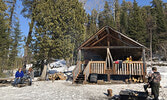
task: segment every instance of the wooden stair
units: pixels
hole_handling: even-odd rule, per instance
[[[74,83],[79,84],[83,84],[83,83],[85,79],[84,74],[81,72],[77,77],[75,81],[74,82]]]

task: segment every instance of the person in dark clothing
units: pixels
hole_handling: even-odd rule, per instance
[[[19,68],[19,69],[15,74],[15,79],[13,85],[14,86],[21,82],[22,77],[23,79],[24,74],[21,68]]]
[[[157,72],[157,68],[155,67],[152,68],[153,74],[152,72],[151,79],[152,83],[151,88],[152,96],[153,94],[154,98],[153,100],[158,100],[159,94],[159,90],[160,86],[161,76],[159,72]]]
[[[151,78],[152,74],[150,71],[147,76],[148,77],[148,81],[146,85],[144,85],[144,90],[146,91],[147,95],[149,95],[148,92],[147,88],[151,88],[152,84],[152,76]]]

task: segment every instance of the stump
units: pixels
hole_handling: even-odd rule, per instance
[[[112,89],[107,89],[108,93],[108,97],[112,97]]]
[[[105,84],[103,80],[97,80],[97,84],[102,85],[104,85]]]

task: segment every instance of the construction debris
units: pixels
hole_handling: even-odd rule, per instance
[[[143,83],[144,82],[142,78],[138,77],[139,78],[131,77],[133,78],[125,79],[125,83]]]
[[[105,84],[104,80],[97,80],[97,84],[100,85],[104,85]]]
[[[64,76],[64,73],[60,72],[59,73],[51,74],[49,76],[49,80],[52,80],[52,82],[55,80],[66,80],[66,76]]]

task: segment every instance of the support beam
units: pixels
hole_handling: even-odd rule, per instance
[[[96,46],[92,47],[83,47],[80,49],[108,49],[106,48],[115,49],[141,49],[143,47],[139,47],[127,46]]]
[[[107,34],[104,36],[103,37],[92,44],[91,47],[95,45],[108,36]]]
[[[111,37],[125,44],[129,46],[133,46],[125,42],[124,41],[117,38],[112,35],[110,35]]]

